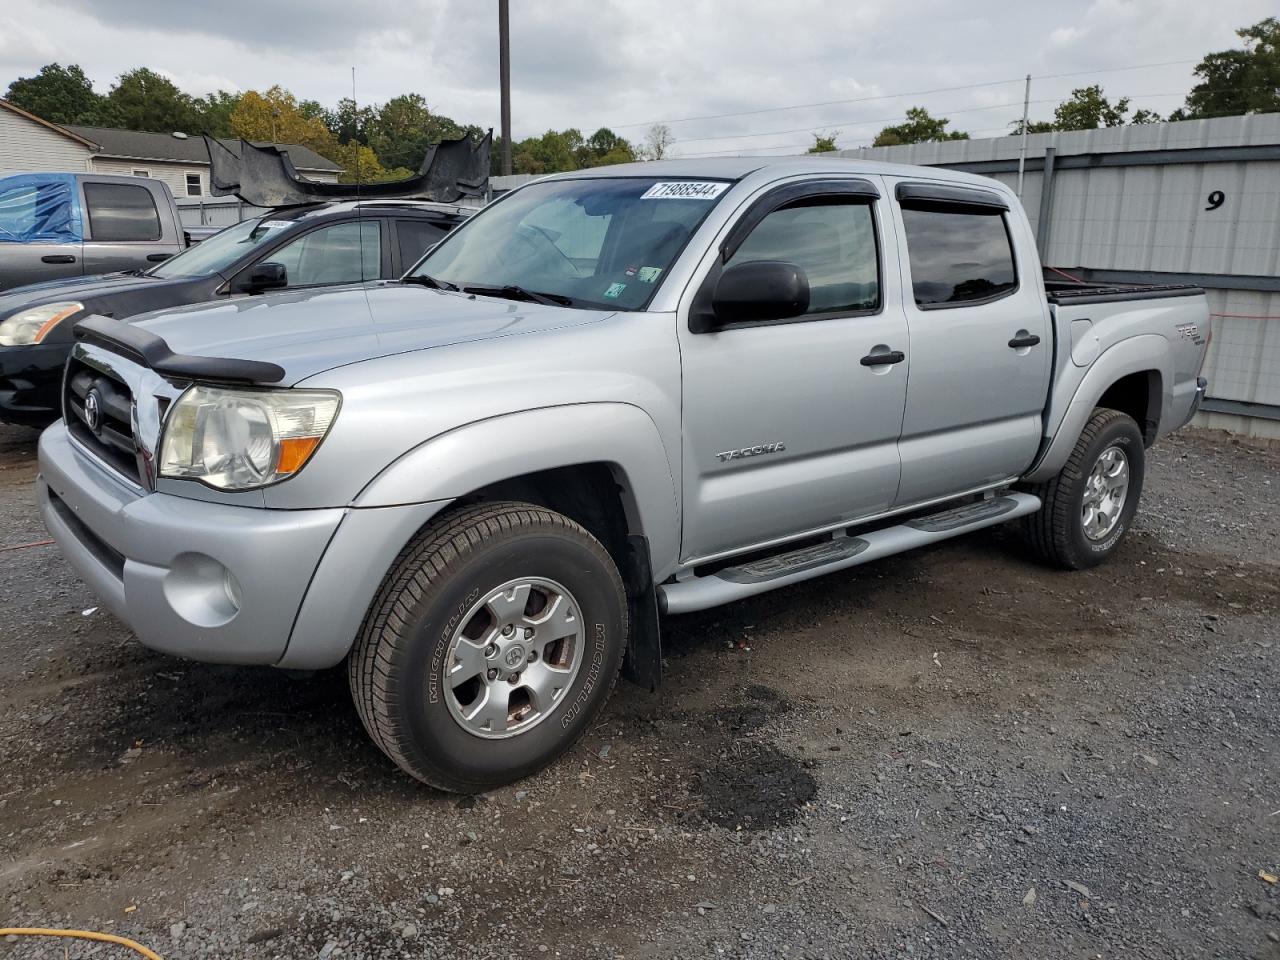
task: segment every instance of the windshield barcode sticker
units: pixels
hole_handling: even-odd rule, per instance
[[[656,183],[643,193],[639,199],[680,199],[707,200],[716,198],[731,185],[724,182],[714,182],[678,181]]]

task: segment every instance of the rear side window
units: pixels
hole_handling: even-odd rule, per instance
[[[902,210],[915,303],[923,308],[955,307],[997,298],[1017,289],[1017,278],[1012,247],[1004,217],[1000,212],[977,213],[966,210],[950,211],[941,206],[921,210],[904,206]]]
[[[160,239],[161,229],[158,212],[151,193],[146,188],[127,184],[90,182],[83,184],[92,240],[109,242],[152,241]]]
[[[801,267],[807,275],[810,288],[809,314],[844,313],[876,310],[879,304],[879,277],[874,222],[870,205],[819,198],[772,211],[753,229],[725,266],[764,260],[790,261]]]
[[[400,256],[401,269],[407,271],[422,257],[429,248],[440,240],[448,231],[444,226],[427,220],[412,219],[396,220],[396,233]]]

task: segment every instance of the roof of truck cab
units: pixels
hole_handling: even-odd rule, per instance
[[[742,157],[675,159],[631,163],[582,169],[555,175],[546,179],[617,177],[697,177],[739,180],[765,167],[780,176],[833,173],[845,173],[898,176],[917,176],[925,179],[951,181],[991,187],[1001,185],[990,177],[940,168],[827,156],[793,156],[789,157]]]

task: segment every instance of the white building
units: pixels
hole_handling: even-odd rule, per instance
[[[203,139],[180,133],[156,133],[77,125],[58,125],[42,119],[6,101],[0,99],[0,175],[33,172],[89,172],[143,176],[164,180],[176,197],[209,197],[209,156]],[[276,144],[287,152],[295,168],[303,177],[324,182],[337,182],[342,169],[303,145]],[[227,145],[236,150],[235,140]]]

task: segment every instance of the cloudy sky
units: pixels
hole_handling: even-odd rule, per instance
[[[1237,45],[1233,30],[1274,13],[1274,0],[1052,0],[895,0],[512,0],[513,130],[516,138],[571,125],[588,132],[604,124],[635,140],[655,121],[667,121],[677,141],[676,153],[795,152],[810,144],[813,130],[838,130],[842,148],[868,144],[878,130],[917,103],[977,136],[1001,134],[1021,113],[1024,74],[1032,73],[1032,117],[1044,118],[1073,87],[1100,82],[1108,94],[1165,113],[1182,104],[1194,64],[1205,52]],[[151,0],[5,0],[0,5],[0,88],[48,62],[79,63],[104,93],[118,73],[139,65],[158,70],[192,93],[285,86],[299,96],[331,104],[350,93],[354,65],[360,102],[379,102],[403,92],[420,92],[435,109],[460,121],[498,127],[496,0],[409,0],[376,3],[330,0],[229,0],[159,4]]]

